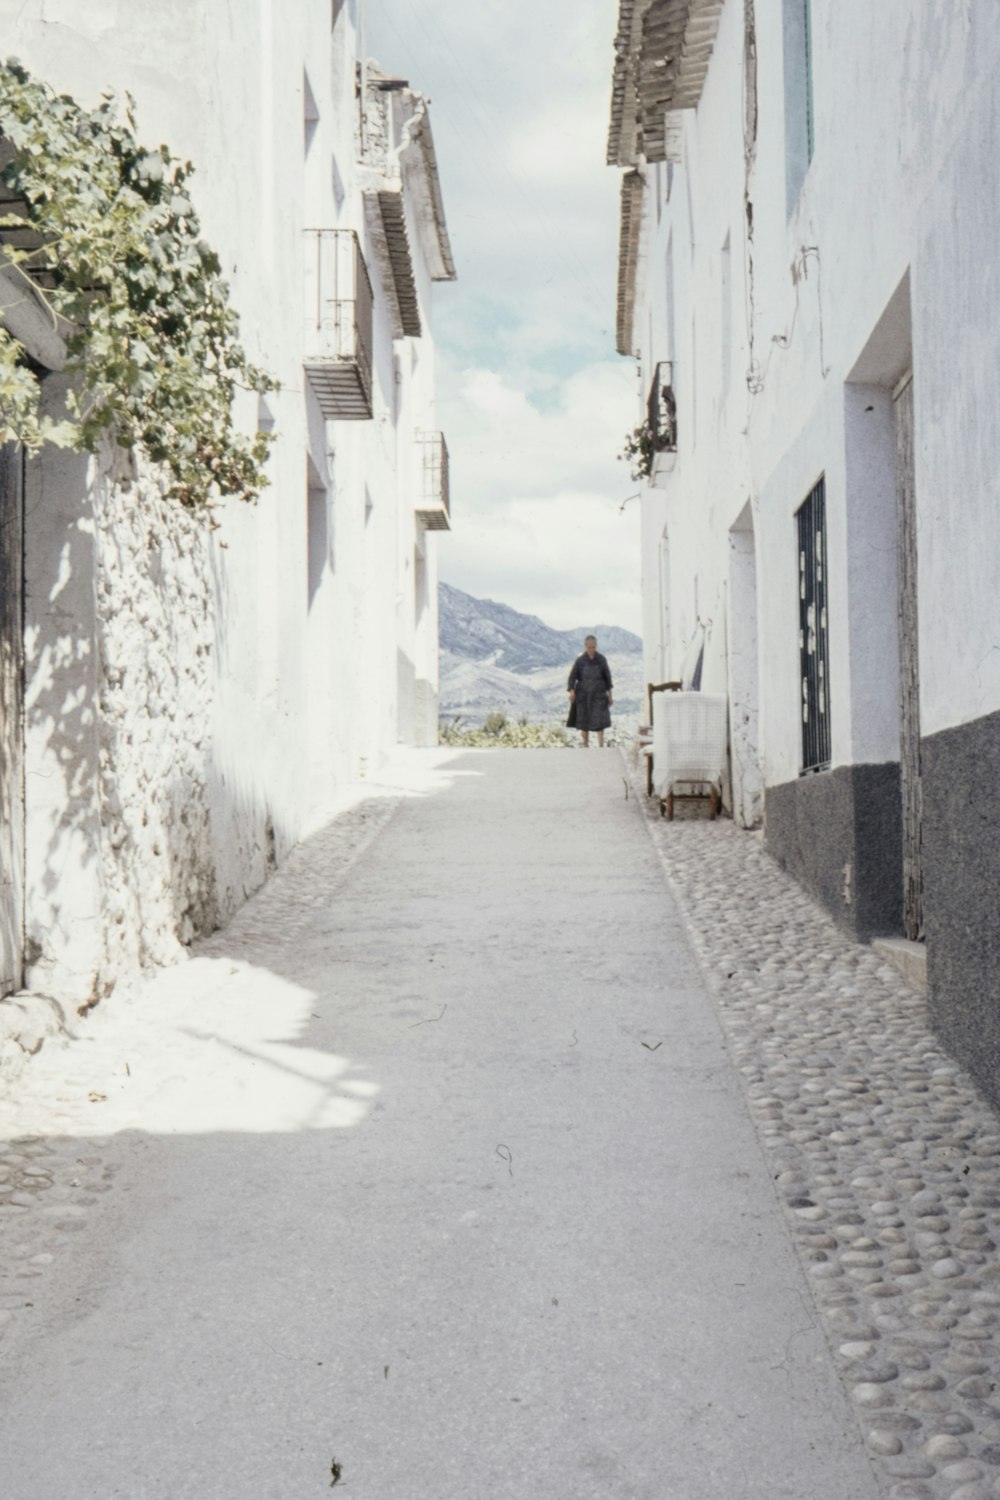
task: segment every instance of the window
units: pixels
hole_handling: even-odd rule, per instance
[[[320,115],[307,72],[303,71],[303,115],[304,145],[305,155],[308,157],[316,132]]]
[[[346,195],[346,190],[336,156],[334,154],[331,158],[331,181],[338,214],[343,206]]]
[[[783,31],[786,179],[786,206],[789,217],[795,208],[814,150],[811,0],[783,0]]]
[[[311,457],[307,457],[307,560],[308,602],[311,609],[321,586],[332,550],[331,545],[328,489]]]
[[[797,513],[799,565],[799,628],[801,713],[802,719],[802,774],[828,769],[831,758],[829,695],[827,595],[827,551],[825,517],[825,481],[821,478]]]
[[[258,400],[257,423],[257,433],[273,433],[276,428],[276,419],[272,405],[264,395],[259,395]]]

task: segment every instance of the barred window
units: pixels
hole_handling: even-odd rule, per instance
[[[802,735],[802,774],[828,769],[831,758],[827,594],[827,554],[825,504],[825,481],[821,478],[796,514],[799,546],[799,632]]]

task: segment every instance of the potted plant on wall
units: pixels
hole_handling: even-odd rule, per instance
[[[626,435],[623,450],[617,457],[629,464],[631,478],[635,481],[651,478],[656,450],[656,435],[649,421],[644,421]]]

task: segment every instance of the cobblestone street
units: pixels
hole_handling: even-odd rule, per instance
[[[1000,1126],[965,1074],[939,1048],[927,1025],[925,1001],[868,947],[850,942],[763,850],[760,836],[698,818],[666,822],[644,798],[648,824],[691,941],[706,974],[830,1345],[890,1500],[980,1500],[1000,1495],[1000,1260]]]
[[[923,1000],[869,949],[850,944],[748,836],[727,822],[661,821],[612,753],[485,752],[426,760],[303,846],[228,928],[129,1001],[110,1000],[65,1048],[46,1043],[0,1108],[0,1380],[6,1493],[12,1500],[287,1497],[326,1493],[336,1472],[360,1500],[451,1500],[532,1493],[568,1500],[593,1490],[632,1500],[875,1500],[979,1500],[1000,1495],[999,1123],[927,1031]]]

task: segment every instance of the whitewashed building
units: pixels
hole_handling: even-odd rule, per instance
[[[359,0],[217,6],[181,0],[160,11],[125,0],[0,0],[3,49],[56,89],[91,107],[108,88],[133,94],[139,138],[195,163],[192,194],[205,237],[219,253],[251,359],[281,380],[273,397],[246,397],[238,416],[244,430],[274,429],[269,487],[255,506],[227,500],[215,531],[162,497],[165,486],[150,466],[49,451],[30,461],[8,450],[0,490],[3,589],[0,995],[24,987],[85,1006],[143,967],[173,960],[185,943],[224,920],[394,745],[437,742],[437,532],[449,529],[447,448],[435,420],[432,284],[455,278],[426,100],[365,60]],[[44,374],[45,402],[57,406],[63,381],[58,340],[30,317],[19,329]]]
[[[860,0],[620,0],[608,161],[623,169],[617,348],[638,360],[659,445],[643,500],[644,623],[649,681],[675,679],[694,641],[705,640],[703,688],[730,694],[732,813],[746,827],[763,820],[768,848],[859,938],[896,934],[925,945],[930,1011],[942,1038],[1000,1103],[1000,946],[994,912],[1000,883],[1000,600],[996,561],[1000,537],[998,383],[1000,196],[994,171],[1000,133],[1000,33],[992,0],[870,3]]]

